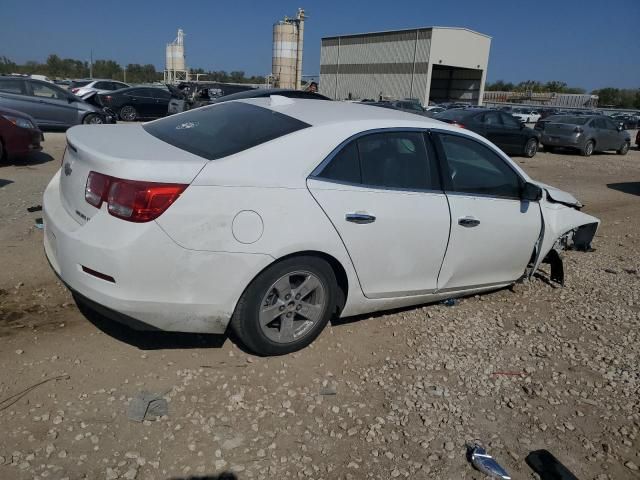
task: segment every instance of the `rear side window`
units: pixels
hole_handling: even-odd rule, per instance
[[[306,123],[286,115],[264,108],[240,102],[226,102],[193,110],[186,113],[168,117],[146,124],[143,127],[147,132],[161,140],[183,150],[210,160],[226,157],[310,126]]]
[[[485,146],[475,140],[456,135],[438,134],[446,158],[451,186],[451,191],[456,192],[508,198],[520,198],[521,186],[520,176],[501,158]]]
[[[461,109],[449,109],[451,110],[446,110],[436,115],[438,119],[443,119],[447,120],[458,121],[463,120],[467,116],[467,112]]]
[[[318,177],[331,181],[361,185],[367,187],[373,187],[412,190],[429,190],[440,189],[440,185],[435,157],[433,154],[428,154],[423,134],[419,132],[387,132],[371,134],[361,137],[349,143],[326,165]]]
[[[0,79],[0,91],[17,94],[23,94],[24,92],[23,85],[23,81],[19,79]]]

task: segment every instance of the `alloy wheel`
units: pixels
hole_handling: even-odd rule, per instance
[[[310,272],[304,271],[295,271],[284,275],[271,285],[260,304],[259,319],[260,328],[264,335],[272,341],[280,344],[293,342],[298,340],[311,330],[314,325],[322,320],[327,306],[327,292],[325,286],[318,276]]]
[[[88,123],[91,124],[103,124],[104,122],[104,121],[100,116],[96,115],[92,117],[91,118]]]
[[[526,146],[525,152],[526,156],[530,158],[536,155],[538,148],[538,142],[534,139],[530,139],[532,140],[529,140]]]
[[[120,111],[120,118],[125,121],[133,121],[137,118],[137,113],[134,107],[130,106],[124,106]]]

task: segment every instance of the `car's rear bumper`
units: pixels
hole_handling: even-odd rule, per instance
[[[247,254],[188,250],[178,245],[154,222],[136,224],[117,219],[103,210],[82,225],[66,211],[60,199],[60,172],[52,180],[44,193],[43,212],[45,226],[44,243],[46,255],[54,271],[71,290],[94,306],[99,305],[112,319],[116,313],[126,323],[169,331],[211,333],[224,333],[237,302],[248,282],[273,260],[270,256]]]
[[[568,147],[573,148],[582,148],[585,143],[585,139],[584,135],[577,136],[572,134],[573,135],[563,135],[551,134],[543,132],[540,140],[543,145],[548,146]]]

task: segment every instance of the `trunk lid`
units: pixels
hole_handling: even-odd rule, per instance
[[[544,129],[545,133],[550,134],[562,135],[563,136],[570,135],[574,133],[577,125],[564,123],[546,122]]]
[[[85,189],[88,175],[92,171],[118,178],[151,182],[190,184],[204,166],[209,162],[205,159],[189,153],[160,140],[145,131],[140,123],[135,125],[86,125],[73,127],[67,131],[67,148],[63,158],[61,173],[61,200],[67,212],[80,224],[85,223],[99,210],[85,201]]]

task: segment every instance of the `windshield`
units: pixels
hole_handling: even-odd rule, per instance
[[[304,128],[310,125],[286,115],[264,108],[245,103],[232,101],[204,107],[179,115],[167,117],[144,125],[146,131],[157,138],[181,149],[210,160],[226,157]]]

